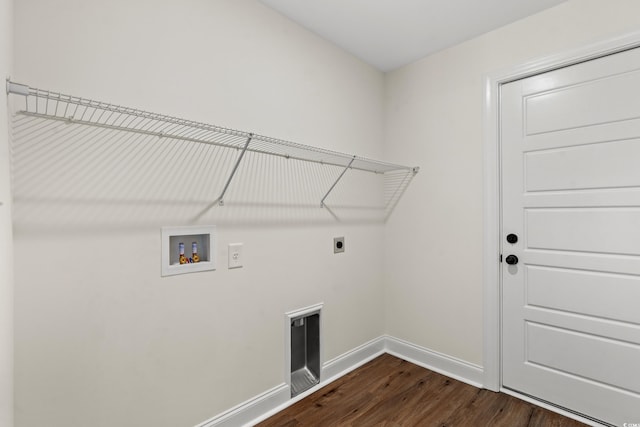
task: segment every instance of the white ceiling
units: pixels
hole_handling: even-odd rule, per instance
[[[389,71],[433,53],[559,4],[567,0],[260,0],[265,4],[315,33],[339,46],[382,71]]]

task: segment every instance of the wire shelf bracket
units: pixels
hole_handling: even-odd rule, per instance
[[[224,197],[246,153],[250,152],[264,154],[302,161],[335,166],[343,168],[342,172],[320,201],[320,206],[325,208],[325,201],[349,169],[381,174],[405,172],[412,177],[419,171],[419,167],[412,167],[379,161],[279,139],[194,121],[93,100],[39,89],[6,79],[6,94],[24,97],[24,105],[18,108],[17,113],[22,115],[135,133],[198,143],[208,144],[241,151],[219,197],[214,203],[224,206]]]
[[[224,202],[223,198],[241,162],[244,155],[248,148],[253,136],[254,135],[250,134],[230,174],[220,195],[214,203],[219,203],[220,206],[224,206]]]
[[[324,202],[325,200],[348,170],[351,166],[355,160],[355,156],[353,156],[353,157],[349,163],[338,177],[336,180],[321,200],[320,205],[320,207],[324,208],[325,206]]]

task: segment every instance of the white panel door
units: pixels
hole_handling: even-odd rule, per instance
[[[640,49],[635,49],[503,85],[501,92],[502,212],[502,261],[510,258],[501,264],[503,290],[502,372],[503,386],[611,424],[640,423]],[[508,243],[508,234],[517,235],[517,243]]]

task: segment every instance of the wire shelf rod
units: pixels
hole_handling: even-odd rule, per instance
[[[72,120],[62,117],[47,116],[41,113],[20,112],[19,114],[30,117],[41,118],[58,121],[83,125],[109,129],[121,131],[137,133],[162,138],[164,137],[173,139],[206,144],[232,149],[241,150],[243,146],[235,145],[228,143],[223,143],[197,138],[181,137],[161,132],[149,131],[141,129],[128,128],[105,124],[88,122],[77,120]],[[317,163],[332,166],[345,167],[345,164],[321,160],[315,160],[304,157],[278,153],[266,150],[253,148],[247,148],[247,151],[251,152],[279,157],[289,159]],[[382,174],[386,172],[351,165],[351,169]],[[403,170],[411,169],[407,167]]]
[[[26,97],[24,113],[34,114],[41,117],[68,121],[74,123],[112,128],[118,130],[135,132],[197,142],[203,142],[229,148],[242,149],[244,140],[249,137],[250,133],[141,110],[133,108],[106,103],[85,98],[57,93],[7,81],[7,92]],[[411,170],[411,167],[378,161],[265,136],[253,134],[252,146],[247,149],[253,152],[343,167],[350,163],[352,169],[377,173],[384,173],[396,170]]]

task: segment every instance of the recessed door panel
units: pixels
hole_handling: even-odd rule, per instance
[[[634,393],[640,393],[640,369],[626,369],[637,365],[640,355],[640,346],[591,334],[545,325],[527,322],[526,332],[527,340],[527,352],[526,363],[533,364],[555,371],[558,375],[571,377],[585,384],[591,381],[601,385],[610,387],[622,393],[626,391]],[[609,369],[601,369],[604,364],[609,365]]]
[[[640,99],[629,95],[629,89],[640,84],[640,72],[634,71],[613,76],[603,75],[599,78],[586,82],[579,79],[572,85],[553,89],[524,98],[526,114],[526,134],[531,135],[535,134],[589,126],[632,119],[640,117]]]
[[[640,310],[638,310],[638,302],[634,299],[640,286],[640,277],[633,275],[618,274],[574,269],[527,265],[525,275],[526,305],[545,309],[578,314],[597,318],[629,323],[633,325],[640,325]]]
[[[640,208],[630,207],[619,208],[615,207],[597,208],[575,207],[569,208],[525,209],[526,244],[528,249],[543,249],[586,252],[604,254],[640,255]]]
[[[621,187],[640,187],[640,168],[637,163],[640,158],[640,139],[631,140],[589,144],[576,147],[566,147],[525,153],[525,188],[527,192],[584,190],[589,189],[601,189]]]

